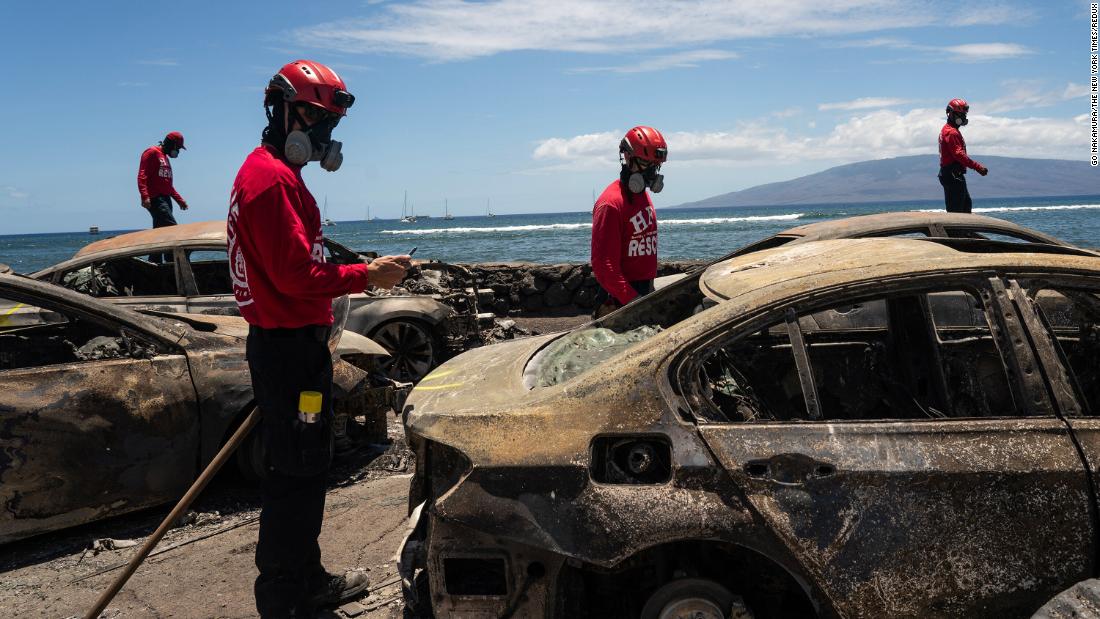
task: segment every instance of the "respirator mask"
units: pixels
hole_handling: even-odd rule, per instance
[[[633,193],[642,193],[647,187],[655,193],[660,193],[663,188],[663,175],[659,173],[660,164],[654,164],[640,172],[629,172],[629,167],[623,170],[629,175],[627,179],[627,187]]]
[[[339,122],[339,116],[318,111],[319,119],[305,129],[291,131],[286,138],[283,150],[286,160],[295,165],[303,165],[309,161],[318,161],[323,169],[331,172],[340,168],[343,158],[341,151],[342,143],[331,139],[332,132]],[[308,125],[298,112],[296,106],[290,106],[292,120],[298,120],[300,125],[304,126]]]
[[[968,118],[964,115],[959,115],[955,114],[954,117],[954,124],[959,127],[964,126],[968,124]]]
[[[162,150],[164,154],[171,158],[177,158],[179,154],[180,150],[178,145],[171,141],[162,142]]]

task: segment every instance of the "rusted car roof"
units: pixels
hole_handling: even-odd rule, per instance
[[[910,211],[908,212],[889,212],[816,222],[788,229],[780,233],[782,236],[801,237],[807,240],[842,237],[847,238],[859,237],[868,234],[880,234],[886,231],[925,227],[933,225],[979,227],[986,227],[1015,232],[1021,235],[1038,238],[1044,242],[1059,245],[1066,245],[1066,243],[1052,236],[1004,220],[982,215],[936,211]]]
[[[726,300],[752,290],[786,281],[813,278],[817,281],[828,280],[839,283],[905,274],[916,276],[927,273],[1018,266],[1064,269],[1069,264],[1081,261],[1082,267],[1094,271],[1100,269],[1100,255],[1090,251],[1067,247],[1050,247],[1044,252],[1033,246],[965,239],[924,239],[864,238],[860,239],[833,239],[763,250],[717,263],[707,268],[700,278],[699,288],[709,297],[716,300]]]
[[[75,254],[73,258],[81,258],[94,255],[108,255],[115,252],[126,251],[144,246],[176,244],[189,241],[215,241],[226,242],[226,226],[225,221],[214,221],[198,222],[145,230],[124,234],[94,242],[82,248]]]

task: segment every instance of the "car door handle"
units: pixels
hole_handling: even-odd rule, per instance
[[[830,463],[817,460],[803,454],[791,453],[793,454],[781,454],[765,459],[757,459],[746,462],[743,468],[746,474],[753,479],[767,480],[786,485],[799,485],[807,481],[831,477],[837,473],[836,467]]]

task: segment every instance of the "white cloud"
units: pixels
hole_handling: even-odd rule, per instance
[[[1062,94],[1062,99],[1067,100],[1084,97],[1091,93],[1090,89],[1087,85],[1074,83],[1070,82],[1066,87]]]
[[[904,113],[888,110],[876,110],[838,124],[826,135],[798,135],[784,130],[745,124],[732,131],[664,133],[669,145],[669,167],[776,165],[809,160],[848,162],[937,152],[937,138],[944,121],[939,109],[917,108]],[[1080,159],[1087,148],[1086,114],[1071,119],[1035,117],[1020,119],[972,113],[965,132],[970,151],[985,155]],[[551,138],[538,143],[532,157],[546,166],[535,171],[571,169],[605,169],[617,161],[617,144],[622,132],[611,131],[568,138]]]
[[[7,203],[11,203],[5,205],[13,205],[17,202],[25,202],[30,196],[28,192],[17,187],[8,185],[0,186],[0,198],[8,198],[5,200],[0,201],[0,204]]]
[[[591,67],[572,69],[570,73],[590,73],[595,72],[632,73],[653,72],[676,68],[690,68],[697,67],[700,62],[730,59],[739,57],[736,53],[720,50],[693,50],[661,56],[656,56],[635,64],[601,67]]]
[[[443,61],[464,60],[512,51],[531,50],[618,54],[692,47],[720,42],[781,36],[843,35],[893,29],[952,24],[951,4],[938,0],[841,0],[834,2],[767,0],[733,2],[726,0],[683,0],[675,3],[662,0],[562,0],[547,2],[540,0],[414,0],[410,2],[379,5],[372,18],[340,20],[294,30],[291,38],[304,46],[355,53],[395,53]],[[1010,10],[985,10],[990,6],[1002,6],[1000,2],[978,0],[967,8],[977,22],[995,24],[1010,22],[1017,15]]]
[[[1009,43],[976,43],[951,46],[944,48],[944,52],[951,58],[966,62],[976,62],[1014,58],[1031,54],[1031,50],[1021,45]]]
[[[1032,54],[1032,50],[1019,44],[1002,42],[972,43],[949,46],[933,46],[916,44],[903,39],[893,38],[875,38],[875,39],[840,42],[831,45],[832,47],[849,48],[885,48],[911,51],[919,53],[923,57],[937,57],[960,62],[982,62],[1009,59]]]
[[[998,113],[1015,110],[1047,107],[1070,100],[1086,96],[1089,92],[1088,87],[1081,84],[1069,83],[1062,89],[1051,89],[1039,81],[1017,80],[1003,84],[1008,88],[1007,94],[987,102],[977,102],[971,105],[973,110],[991,113]]]
[[[893,107],[910,102],[909,100],[896,98],[874,97],[865,97],[846,102],[818,104],[818,110],[822,111],[835,110],[857,110],[872,109],[888,107]]]

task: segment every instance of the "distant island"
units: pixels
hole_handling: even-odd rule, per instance
[[[708,208],[818,204],[937,200],[943,200],[942,189],[936,178],[939,166],[938,155],[918,155],[846,164],[792,180],[761,185],[667,208]],[[990,174],[984,178],[971,171],[967,175],[970,194],[975,198],[1005,198],[1092,195],[1100,194],[1100,170],[1091,167],[1086,161],[1035,159],[974,155],[974,159],[990,168]]]

